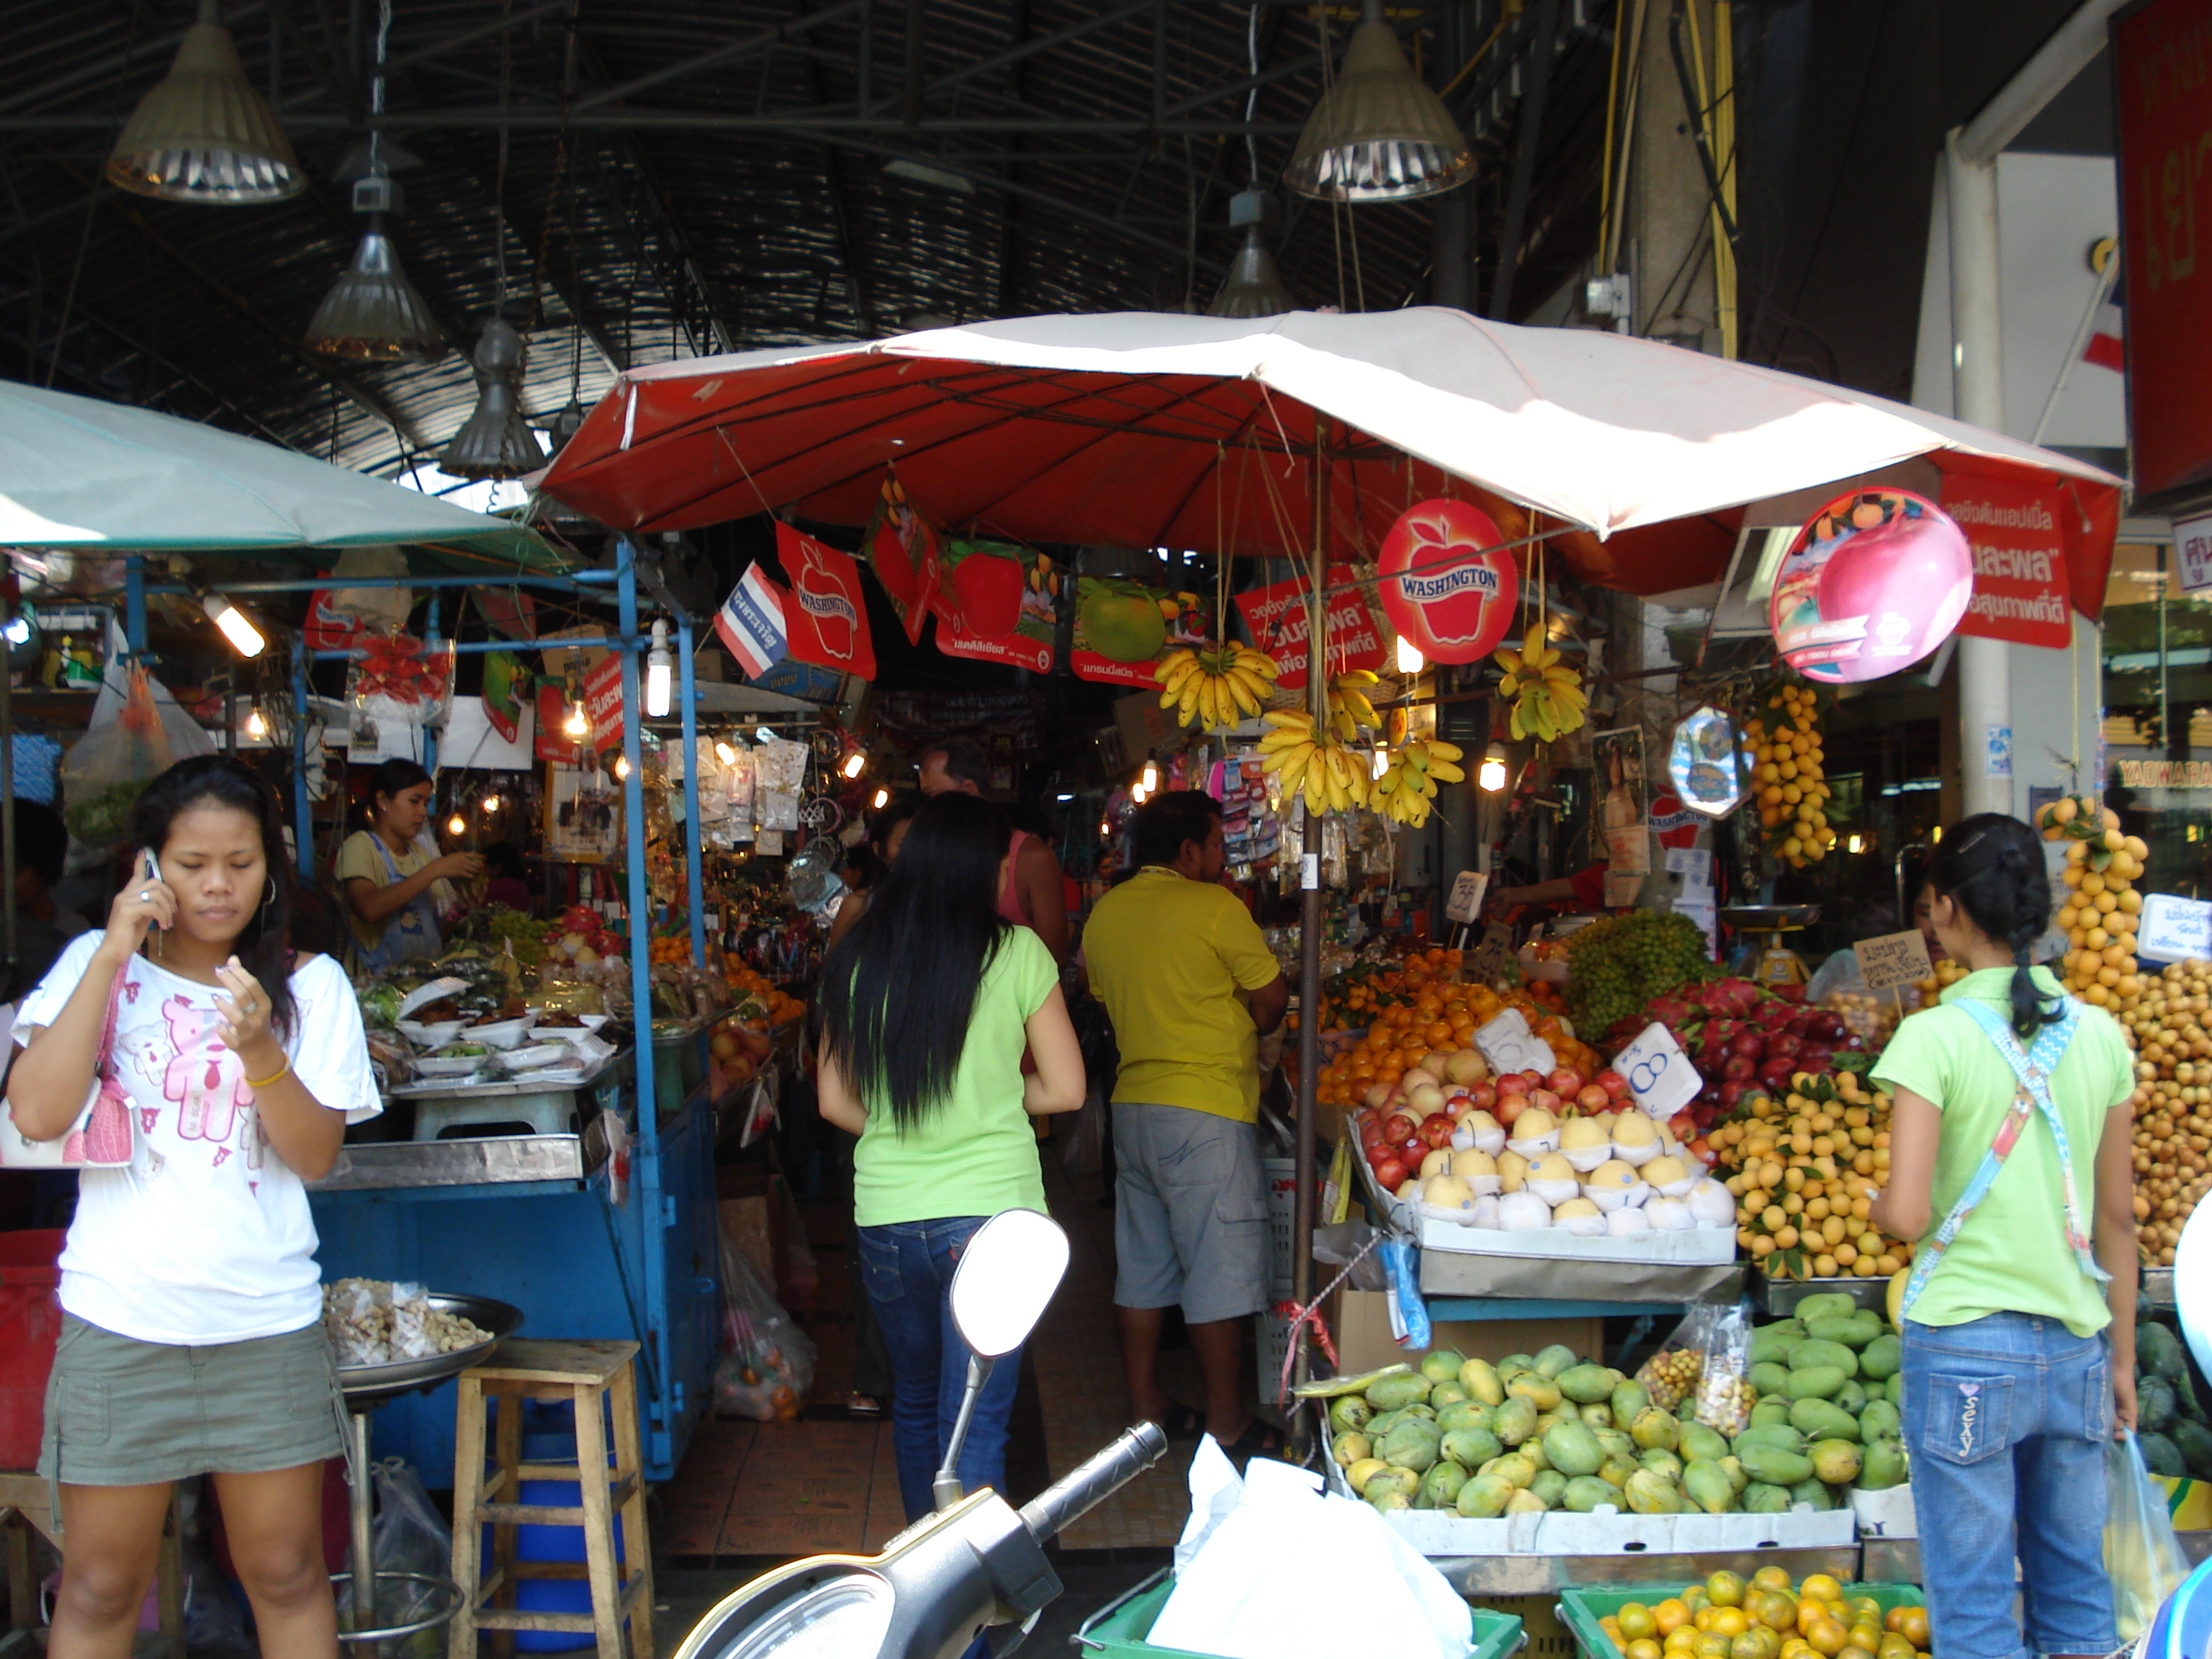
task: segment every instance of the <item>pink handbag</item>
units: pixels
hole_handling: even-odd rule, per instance
[[[64,1136],[44,1141],[28,1139],[15,1126],[12,1106],[0,1115],[0,1168],[68,1169],[125,1167],[131,1164],[136,1148],[132,1101],[110,1068],[119,1000],[129,969],[118,972],[110,989],[104,1024],[94,1061],[94,1079],[86,1107]]]

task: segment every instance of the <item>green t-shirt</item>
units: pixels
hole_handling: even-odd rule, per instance
[[[2103,1290],[2081,1273],[2065,1237],[2063,1191],[2054,1136],[2039,1111],[2031,1116],[1984,1199],[1971,1213],[1925,1283],[1909,1317],[1929,1326],[1955,1325],[2001,1311],[2056,1317],[2080,1337],[2101,1330],[2110,1321]],[[1931,1192],[1931,1236],[1964,1192],[1993,1143],[2018,1085],[2010,1066],[1971,1015],[1951,1005],[1970,996],[2009,1018],[2010,968],[1976,970],[1942,993],[1942,1006],[1911,1016],[1902,1023],[1872,1073],[1877,1081],[1925,1097],[1943,1113]],[[2051,1094],[2065,1126],[2084,1227],[2094,1226],[2096,1158],[2108,1110],[2131,1097],[2135,1085],[2132,1056],[2117,1023],[2101,1009],[2084,1006],[2073,1037],[2051,1078]],[[2047,969],[2037,968],[2034,981],[2046,999],[2062,988]]]
[[[867,1226],[955,1217],[990,1216],[1010,1207],[1048,1211],[1034,1128],[1024,1109],[1021,1064],[1026,1046],[1025,1024],[1059,981],[1055,959],[1033,931],[1018,927],[1007,929],[980,983],[951,1091],[918,1127],[902,1133],[887,1109],[868,1102],[868,1118],[855,1153],[855,1224]]]

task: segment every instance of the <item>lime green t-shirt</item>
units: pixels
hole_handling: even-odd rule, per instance
[[[2031,1117],[1990,1189],[1930,1273],[1909,1317],[1930,1326],[1957,1325],[2000,1310],[2058,1318],[2077,1336],[2088,1336],[2110,1322],[2104,1291],[2081,1272],[2064,1235],[2063,1192],[2055,1138],[2039,1111]],[[1922,1096],[1943,1113],[1931,1192],[1932,1236],[1978,1171],[2015,1095],[2016,1077],[1996,1046],[1965,1010],[1949,1006],[1971,996],[2009,1018],[2010,968],[1976,970],[1942,993],[1942,1005],[1905,1019],[1872,1072],[1877,1081]],[[2117,1023],[2101,1009],[2084,1006],[2074,1036],[2051,1078],[2051,1094],[2066,1129],[2084,1227],[2094,1226],[2096,1158],[2108,1110],[2131,1097],[2135,1085],[2132,1056]],[[2038,989],[2048,999],[2062,989],[2047,969],[2033,969]]]
[[[1237,896],[1217,884],[1190,879],[1164,866],[1149,866],[1100,900],[1085,927],[1083,950],[1091,983],[1111,1020],[1121,1059],[1114,1101],[1176,1105],[1244,1122],[1257,1121],[1257,1032],[1249,1012],[1235,994],[1264,988],[1282,975],[1261,932]]]
[[[855,1158],[855,1223],[866,1226],[966,1216],[990,1216],[1010,1207],[1048,1211],[1034,1128],[1024,1109],[1021,1064],[1026,1046],[1025,1024],[1059,981],[1055,959],[1033,931],[1016,926],[1006,930],[980,982],[951,1093],[918,1127],[902,1132],[887,1109],[871,1102]]]

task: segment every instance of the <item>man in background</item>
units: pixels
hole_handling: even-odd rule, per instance
[[[13,875],[16,912],[15,951],[11,972],[0,990],[11,1000],[38,983],[70,939],[90,930],[84,918],[57,903],[52,890],[63,879],[69,837],[61,817],[49,806],[20,799],[12,804],[16,857]]]
[[[1000,896],[999,913],[1009,921],[1031,927],[1052,952],[1056,963],[1064,967],[1069,955],[1071,933],[1060,868],[1048,842],[1025,830],[1015,828],[1010,836],[1011,868]],[[923,753],[918,782],[925,796],[955,791],[984,798],[990,776],[988,759],[980,743],[957,736],[935,742]]]
[[[1116,1180],[1117,1313],[1133,1409],[1176,1437],[1209,1432],[1234,1456],[1280,1451],[1280,1432],[1248,1412],[1242,1397],[1244,1325],[1267,1304],[1267,1209],[1257,1145],[1258,1040],[1282,1020],[1289,987],[1258,926],[1235,892],[1219,884],[1225,861],[1220,806],[1202,791],[1171,791],[1147,801],[1134,816],[1131,847],[1138,873],[1100,898],[1085,928],[1085,954],[1092,988],[1109,1012],[1121,1056],[1113,1103]],[[1157,1357],[1166,1308],[1180,1304],[1207,1394],[1203,1413],[1170,1399],[1157,1376]]]

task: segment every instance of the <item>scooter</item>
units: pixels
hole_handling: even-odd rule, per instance
[[[967,1495],[955,1471],[977,1400],[998,1359],[1014,1351],[1032,1330],[1064,1273],[1070,1252],[1066,1235],[1048,1217],[1012,1209],[994,1216],[973,1235],[955,1272],[949,1298],[954,1322],[969,1352],[963,1396],[947,1451],[932,1484],[937,1510],[894,1538],[873,1558],[827,1555],[797,1561],[756,1578],[714,1607],[678,1646],[673,1659],[957,1659],[987,1627],[1019,1623],[1019,1632],[994,1650],[1000,1659],[1019,1644],[1063,1588],[1042,1548],[1046,1542],[1159,1459],[1168,1443],[1159,1426],[1147,1423],[1133,1428],[1018,1511],[990,1488]]]

